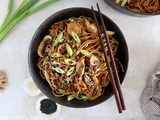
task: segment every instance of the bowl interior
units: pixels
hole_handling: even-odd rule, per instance
[[[48,34],[48,31],[52,24],[56,22],[58,22],[62,20],[67,19],[70,17],[77,17],[81,16],[92,17],[92,13],[91,9],[85,8],[69,8],[58,12],[52,15],[43,22],[37,30],[34,35],[31,41],[29,49],[28,60],[29,69],[32,77],[39,89],[47,96],[51,99],[55,101],[55,102],[65,106],[79,108],[88,107],[99,104],[99,103],[103,102],[111,97],[113,94],[111,85],[105,88],[105,91],[103,95],[92,101],[88,100],[86,101],[82,101],[74,99],[74,100],[68,102],[66,98],[67,97],[55,97],[52,93],[52,91],[48,84],[46,80],[42,79],[39,72],[39,68],[37,66],[38,59],[39,57],[37,53],[37,49],[40,43],[44,36]],[[123,81],[127,70],[128,64],[128,50],[126,42],[124,37],[122,33],[116,24],[111,20],[107,17],[103,15],[103,18],[106,24],[106,28],[109,30],[115,31],[116,34],[114,36],[115,39],[119,41],[119,47],[116,56],[116,58],[118,58],[122,64],[124,68],[124,72],[123,73],[120,69],[119,75],[121,84]],[[96,14],[97,16],[97,11]]]
[[[145,13],[135,12],[126,8],[121,6],[114,2],[116,1],[112,0],[104,0],[106,3],[114,9],[124,14],[132,16],[142,17],[149,16],[160,15],[160,13],[150,14],[152,13]]]

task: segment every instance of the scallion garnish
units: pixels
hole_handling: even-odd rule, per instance
[[[70,101],[75,98],[77,94],[76,93],[72,93],[74,94],[69,95],[67,100]]]
[[[71,67],[68,71],[66,75],[68,76],[72,74],[75,68],[75,66]]]
[[[88,51],[86,50],[80,50],[81,53],[85,56],[89,58],[93,55]]]
[[[73,52],[69,44],[67,42],[66,44],[66,49],[69,56],[72,56],[73,54]]]
[[[56,68],[52,67],[52,71],[53,70],[57,72],[62,74],[65,73],[61,68],[57,67]]]
[[[58,58],[62,56],[60,53],[56,52],[54,53],[53,54],[52,52],[51,57],[56,58]]]
[[[88,99],[86,95],[78,95],[77,99],[80,100],[82,100],[86,101]]]
[[[80,38],[79,37],[76,33],[72,31],[71,35],[72,33],[72,36],[76,42],[80,44],[81,42]]]
[[[53,45],[55,48],[61,41],[62,43],[63,33],[61,32],[56,39]]]
[[[122,0],[121,6],[124,7],[126,5],[127,1],[128,0]]]
[[[62,89],[58,89],[58,91],[62,94],[66,94],[66,91]]]
[[[69,59],[64,59],[64,62],[69,65],[76,65],[77,64],[75,60]]]

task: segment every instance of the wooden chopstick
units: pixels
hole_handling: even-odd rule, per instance
[[[120,81],[118,73],[116,68],[117,68],[115,63],[111,48],[109,41],[108,35],[107,35],[106,31],[107,31],[103,20],[102,15],[100,11],[99,5],[97,3],[97,6],[100,18],[103,29],[103,30],[106,40],[109,52],[111,58],[111,62],[113,70],[113,71],[117,85],[118,90],[121,102],[122,106],[122,109],[125,110],[126,109],[123,96],[122,91],[120,85]]]
[[[107,56],[107,52],[106,52],[104,44],[102,39],[101,32],[100,30],[98,21],[94,10],[92,6],[91,6],[93,14],[94,19],[97,27],[98,33],[100,40],[101,45],[103,50],[104,55],[107,67],[108,67],[110,77],[113,90],[117,105],[119,113],[121,113],[123,112],[121,111],[126,109],[123,97],[122,92],[120,85],[120,82],[116,66],[113,56],[111,48],[109,41],[108,34],[107,36],[105,25],[103,20],[102,15],[99,8],[98,3],[97,5],[98,11],[101,22],[103,29],[103,30],[105,37],[109,53],[109,54],[111,61],[111,65],[110,63]],[[112,64],[112,68],[111,66]],[[113,70],[113,74],[112,72]],[[115,77],[115,81],[114,79]]]

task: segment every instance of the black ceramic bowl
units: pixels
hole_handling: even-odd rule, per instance
[[[91,101],[90,100],[84,101],[77,100],[75,99],[71,101],[67,101],[66,95],[65,97],[57,97],[52,94],[52,91],[49,85],[46,80],[45,80],[40,76],[39,69],[37,66],[37,64],[39,57],[37,53],[37,49],[43,37],[48,34],[48,31],[52,24],[59,21],[70,18],[71,17],[77,17],[81,16],[92,17],[92,13],[91,9],[85,8],[69,8],[60,11],[52,15],[43,22],[39,27],[35,33],[32,39],[30,44],[28,58],[28,62],[30,73],[33,79],[38,87],[46,96],[55,101],[55,102],[65,106],[79,108],[81,108],[93,106],[103,102],[110,98],[113,94],[112,88],[111,85],[105,88],[105,93],[96,99]],[[119,74],[121,84],[122,83],[124,79],[127,70],[128,64],[128,48],[124,37],[121,31],[117,25],[110,19],[107,16],[103,15],[103,20],[104,18],[105,23],[107,23],[107,29],[110,30],[115,31],[116,34],[114,35],[115,39],[119,41],[119,47],[116,56],[116,58],[118,58],[122,64],[124,68],[124,72],[120,71]]]
[[[151,16],[160,15],[160,13],[150,14],[152,13],[145,13],[135,12],[128,9],[117,4],[117,2],[116,4],[114,0],[104,0],[106,3],[114,9],[122,13],[127,15],[140,17]]]

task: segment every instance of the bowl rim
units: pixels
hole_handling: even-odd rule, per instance
[[[114,0],[104,0],[108,5],[119,12],[120,12],[127,15],[134,16],[142,17],[142,16],[146,17],[144,16],[153,16],[160,15],[160,11],[159,13],[153,13],[155,14],[151,13],[147,13],[137,12],[133,11],[121,6],[122,5],[118,5],[117,2],[116,4]]]
[[[60,14],[65,11],[68,10],[68,11],[70,10],[71,11],[80,9],[81,10],[90,10],[91,13],[91,9],[83,7],[72,7],[70,8],[63,9],[59,11],[54,13],[45,19],[39,26],[36,30],[32,38],[29,46],[28,55],[28,63],[29,69],[31,76],[38,87],[39,89],[40,87],[41,92],[45,94],[47,97],[51,98],[51,96],[48,92],[43,89],[42,91],[42,89],[37,81],[35,81],[35,76],[33,74],[33,65],[30,64],[32,64],[31,62],[30,55],[31,57],[31,52],[33,45],[34,40],[37,35],[38,32],[42,30],[38,30],[41,29],[48,21],[49,19],[50,21],[50,18],[54,17],[59,14]],[[121,36],[123,40],[126,51],[125,56],[126,54],[125,66],[126,66],[125,70],[124,75],[122,78],[122,83],[120,84],[122,84],[126,75],[128,67],[129,59],[129,53],[127,44],[124,36],[120,29],[114,21],[112,20],[107,16],[103,14],[101,15],[107,18],[105,19],[107,19],[112,23],[113,23],[116,28],[117,28],[120,33]],[[97,102],[92,105],[88,104],[90,105],[86,105],[87,103],[85,100],[86,104],[85,105],[79,106],[72,105],[70,104],[66,105],[66,103],[60,102],[53,99],[51,100],[53,100],[57,103],[68,107],[77,108],[82,108],[91,107],[99,104],[107,100],[111,97],[113,96],[113,90],[108,96],[108,98],[97,103]],[[98,13],[97,10],[96,12]]]

